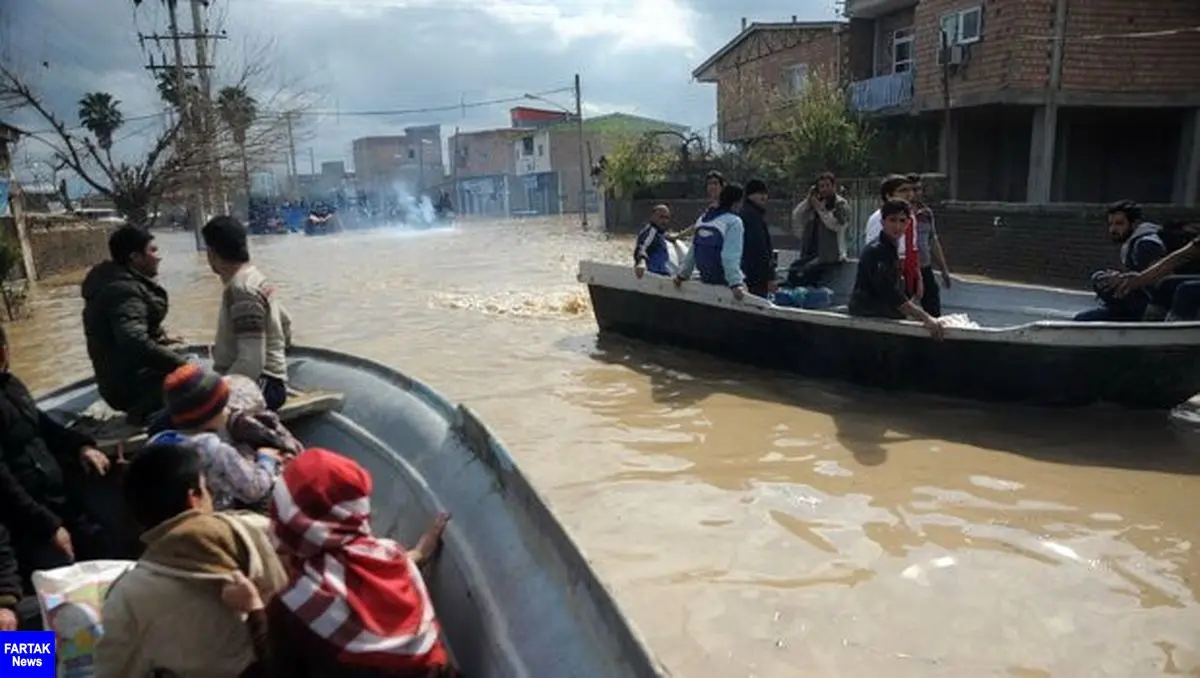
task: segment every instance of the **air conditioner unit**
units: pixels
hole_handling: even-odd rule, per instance
[[[954,65],[956,66],[965,64],[967,62],[969,55],[968,47],[965,45],[957,44],[949,46],[948,55],[948,61],[950,65]]]

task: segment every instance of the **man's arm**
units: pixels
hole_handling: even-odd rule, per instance
[[[688,249],[679,265],[675,275],[675,280],[678,282],[686,281],[691,278],[695,267],[695,255],[694,253],[695,247],[688,248]]]
[[[22,587],[15,550],[12,547],[9,531],[4,525],[0,523],[0,609],[14,611],[22,596]]]
[[[848,204],[844,199],[839,196],[836,200],[832,210],[826,210],[820,207],[815,209],[824,226],[830,230],[840,234],[846,229],[849,219],[849,213]]]
[[[745,278],[741,266],[744,244],[745,231],[743,221],[739,218],[733,218],[726,229],[721,254],[723,269],[727,285],[731,288],[744,286]]]
[[[232,288],[227,291],[229,307],[229,313],[237,349],[236,357],[227,374],[240,374],[257,381],[265,364],[267,339],[266,330],[270,314],[269,301],[258,291]]]
[[[1154,284],[1173,273],[1178,268],[1192,261],[1200,258],[1200,237],[1189,244],[1162,258],[1148,268],[1134,276],[1123,277],[1116,282],[1116,297],[1122,297],[1130,292],[1138,290]]]
[[[38,425],[39,433],[53,454],[60,459],[60,463],[67,463],[78,464],[80,451],[86,446],[96,446],[96,440],[92,437],[62,425],[39,408],[38,413]]]
[[[185,360],[181,355],[163,345],[151,334],[149,326],[149,311],[145,301],[133,292],[119,291],[110,293],[122,295],[113,304],[113,324],[117,349],[156,372],[167,373],[184,364]]]
[[[62,524],[60,518],[49,509],[34,499],[20,483],[6,463],[0,461],[0,513],[8,525],[20,525],[24,532],[37,540],[49,542]],[[0,459],[4,451],[0,450]]]
[[[635,246],[635,251],[634,256],[635,264],[644,263],[648,260],[648,248],[653,239],[652,227],[646,227],[639,234]]]

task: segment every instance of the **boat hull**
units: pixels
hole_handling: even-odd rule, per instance
[[[937,343],[917,323],[848,317],[840,313],[774,307],[763,299],[736,302],[728,291],[693,281],[676,291],[667,279],[656,276],[638,280],[626,268],[584,261],[579,278],[587,283],[599,331],[693,349],[758,367],[894,390],[921,392],[981,400],[1051,405],[1083,405],[1102,400],[1137,408],[1169,408],[1200,392],[1200,323],[1133,324],[1042,322],[1008,328],[948,329],[946,339]]]
[[[648,677],[665,675],[568,535],[499,442],[467,407],[450,403],[423,384],[376,363],[331,351],[297,348],[289,357],[290,385],[301,390],[327,390],[346,394],[342,409],[289,424],[305,445],[326,447],[354,458],[373,473],[373,526],[377,532],[412,545],[437,511],[450,511],[452,521],[444,549],[428,582],[452,651],[466,675],[496,678],[559,676],[613,676]],[[61,412],[80,412],[97,397],[91,381],[69,386],[40,399],[43,407]],[[122,519],[115,501],[115,478],[106,483],[108,497],[92,497],[105,522]]]

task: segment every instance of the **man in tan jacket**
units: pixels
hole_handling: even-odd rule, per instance
[[[123,492],[137,522],[150,528],[141,536],[146,548],[137,565],[113,583],[102,610],[104,632],[95,651],[95,678],[146,678],[152,675],[168,675],[174,678],[237,678],[253,661],[252,624],[221,602],[222,587],[240,571],[256,584],[266,601],[286,584],[286,575],[267,537],[267,519],[240,513],[214,513],[202,471],[200,454],[183,445],[151,445],[140,452],[127,469]]]

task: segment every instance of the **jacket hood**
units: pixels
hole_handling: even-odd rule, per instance
[[[137,284],[141,282],[153,282],[149,279],[136,273],[126,266],[108,260],[95,265],[86,275],[81,286],[81,292],[84,299],[88,300],[96,298],[104,288],[113,283],[120,282],[124,283]]]
[[[213,514],[192,510],[183,513],[145,532],[141,538],[146,548],[141,560],[183,576],[190,575],[197,578],[230,576],[235,570],[245,570],[248,557],[246,545],[241,543],[230,524]]]

